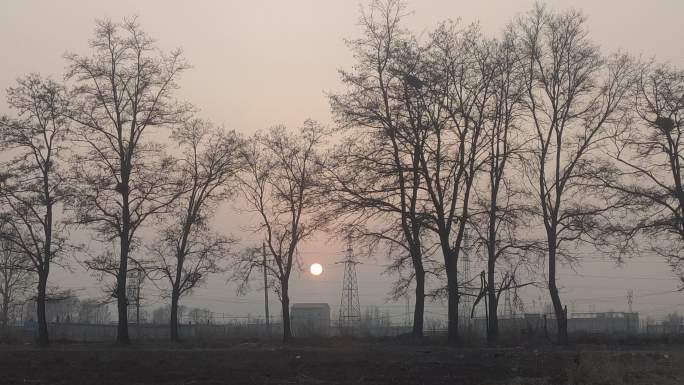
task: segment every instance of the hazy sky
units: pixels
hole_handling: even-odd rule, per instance
[[[331,125],[326,93],[339,90],[338,69],[351,67],[351,58],[343,39],[358,36],[359,2],[346,0],[230,1],[72,1],[2,0],[0,11],[0,113],[6,113],[5,90],[18,77],[33,71],[61,78],[65,62],[61,56],[66,52],[87,53],[95,19],[107,17],[118,20],[126,16],[137,15],[142,26],[166,51],[181,46],[193,68],[181,78],[179,97],[198,106],[203,117],[246,133],[281,123],[293,127],[309,117]],[[556,0],[546,2],[554,8],[576,7],[585,10],[593,39],[606,51],[623,50],[684,66],[684,29],[680,20],[684,10],[684,0]],[[560,283],[568,306],[578,311],[590,311],[589,298],[595,298],[595,310],[624,310],[626,306],[626,289],[635,288],[634,309],[659,315],[684,308],[684,294],[659,294],[677,286],[661,259],[645,257],[619,269],[600,258],[586,256],[584,265],[576,269],[583,277],[578,277],[569,269],[564,269]],[[445,18],[461,18],[464,23],[479,21],[485,34],[495,35],[516,15],[531,8],[534,2],[527,0],[423,0],[408,2],[413,13],[405,23],[416,32],[426,31]],[[298,278],[293,287],[292,302],[328,302],[337,310],[342,269],[331,263],[340,258],[340,245],[325,243],[326,235],[320,235],[318,240],[302,247],[302,261],[307,264],[316,260],[324,264],[325,273],[310,283],[306,274]],[[262,312],[260,291],[238,299],[223,277],[214,279],[185,304],[206,306],[215,311],[237,314]],[[375,304],[387,307],[402,322],[403,304],[383,304],[390,277],[377,278],[384,260],[378,259],[360,267],[359,282],[362,306]],[[53,281],[64,287],[81,288],[84,296],[97,295],[97,283],[74,266],[75,273],[56,271]],[[218,223],[232,232],[239,228],[227,207],[219,213]],[[442,306],[431,305],[427,317],[446,313]]]

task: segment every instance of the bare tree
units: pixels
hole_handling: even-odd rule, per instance
[[[426,192],[425,209],[429,214],[425,224],[439,240],[447,278],[448,312],[448,341],[451,346],[459,343],[458,322],[458,310],[460,298],[458,271],[458,260],[462,250],[467,225],[469,221],[471,198],[474,194],[477,178],[487,158],[486,125],[496,72],[493,49],[474,25],[461,29],[454,23],[448,22],[442,24],[432,33],[423,71],[417,76],[421,83],[420,99],[428,116],[424,124],[431,134],[420,156],[420,166]]]
[[[150,37],[142,31],[135,20],[118,23],[99,21],[91,44],[93,56],[65,55],[68,62],[67,78],[75,82],[70,118],[77,123],[73,140],[77,147],[73,158],[75,190],[80,193],[68,202],[77,223],[91,226],[104,242],[118,241],[118,258],[115,262],[116,290],[118,317],[117,343],[129,343],[127,314],[126,281],[131,251],[138,247],[138,231],[147,220],[166,211],[178,195],[176,181],[172,179],[174,163],[172,159],[164,154],[160,145],[148,140],[155,135],[154,127],[172,127],[185,114],[187,107],[176,103],[173,98],[177,76],[188,67],[182,58],[180,50],[173,51],[170,55],[159,52]]]
[[[318,204],[314,187],[322,169],[319,147],[325,135],[325,130],[316,122],[307,120],[296,134],[290,133],[283,127],[274,127],[265,134],[256,134],[249,142],[243,152],[243,158],[245,170],[240,176],[240,185],[249,211],[255,213],[259,222],[254,231],[264,237],[266,257],[262,256],[260,246],[245,252],[236,263],[235,278],[242,282],[241,290],[246,290],[251,274],[255,268],[265,268],[276,281],[276,289],[282,305],[283,337],[284,341],[290,340],[292,336],[289,312],[289,282],[290,276],[297,263],[297,248],[300,243],[308,238],[322,226],[323,218],[316,218],[311,215]]]
[[[241,141],[234,132],[228,132],[215,128],[209,123],[196,119],[191,119],[174,131],[174,137],[185,150],[179,164],[182,194],[168,215],[158,239],[149,249],[154,258],[152,270],[161,275],[169,286],[168,293],[171,300],[170,333],[171,341],[178,341],[178,307],[180,298],[204,281],[209,274],[221,272],[220,261],[229,255],[231,240],[212,232],[209,222],[218,204],[230,198],[236,186],[236,177],[241,165]]]
[[[684,160],[684,144],[681,139],[684,132],[684,71],[669,65],[648,63],[640,69],[634,89],[634,97],[631,110],[633,114],[625,130],[620,130],[607,154],[618,166],[601,181],[613,191],[628,210],[620,219],[622,224],[619,228],[629,241],[642,234],[648,238],[640,242],[639,248],[654,252],[667,258],[674,270],[680,274],[680,278],[684,284],[682,269],[684,242],[684,182],[682,178],[682,164]]]
[[[0,329],[6,328],[14,317],[16,313],[16,307],[24,296],[35,283],[30,260],[7,239],[10,238],[3,235],[7,232],[11,232],[10,226],[0,222]]]
[[[52,80],[41,78],[37,73],[18,80],[17,86],[8,89],[8,104],[19,116],[14,119],[3,117],[0,121],[0,149],[17,155],[1,166],[3,170],[0,174],[0,208],[4,222],[9,228],[2,236],[5,243],[31,261],[31,270],[37,274],[37,286],[36,290],[39,344],[46,347],[49,343],[45,307],[48,276],[53,263],[63,252],[66,244],[63,229],[55,218],[55,208],[63,200],[65,192],[62,174],[58,160],[64,146],[64,138],[69,126],[64,116],[67,105],[64,88]]]
[[[605,59],[589,38],[584,15],[577,11],[553,12],[538,4],[532,11],[518,19],[515,24],[518,42],[518,51],[525,67],[526,105],[536,138],[532,150],[534,155],[529,158],[527,174],[537,200],[538,214],[544,224],[548,254],[548,288],[556,317],[559,343],[567,343],[567,315],[559,295],[556,272],[558,259],[568,255],[564,251],[564,245],[590,240],[590,233],[600,227],[598,220],[611,208],[598,197],[591,197],[585,181],[599,175],[597,169],[602,162],[591,153],[601,143],[611,137],[610,127],[620,123],[625,100],[632,84],[632,62],[626,55],[613,55]]]
[[[483,247],[486,257],[486,270],[485,287],[487,299],[487,339],[490,344],[496,343],[498,336],[498,301],[503,288],[508,289],[512,281],[513,273],[507,270],[502,273],[502,281],[497,283],[498,261],[512,258],[517,260],[504,264],[504,271],[511,263],[517,267],[527,251],[535,248],[535,244],[521,235],[526,227],[529,232],[530,226],[525,226],[524,218],[529,218],[527,206],[525,202],[529,197],[524,192],[520,183],[520,170],[513,168],[522,154],[526,139],[520,127],[522,120],[522,100],[525,92],[521,63],[516,53],[512,33],[505,33],[503,40],[491,42],[493,51],[495,71],[492,87],[492,95],[486,108],[486,136],[483,141],[487,148],[487,156],[484,171],[486,178],[475,191],[476,197],[471,218],[472,230],[476,234],[475,245]]]
[[[402,296],[411,283],[415,281],[415,300],[412,335],[419,337],[423,335],[426,270],[424,264],[424,247],[420,242],[426,227],[422,226],[421,184],[422,176],[419,161],[428,132],[422,123],[425,118],[425,111],[416,94],[416,86],[420,87],[420,80],[414,75],[420,71],[422,47],[400,24],[405,12],[404,2],[391,0],[386,2],[374,1],[361,15],[360,23],[363,29],[363,36],[348,43],[357,61],[352,71],[339,71],[347,91],[330,97],[331,107],[338,123],[351,132],[343,144],[338,147],[333,157],[326,187],[334,190],[326,194],[333,207],[334,216],[343,218],[354,231],[373,243],[384,243],[394,256],[393,271],[402,271],[407,262],[413,269],[407,278],[400,278],[392,294]]]
[[[390,294],[392,298],[403,298],[415,282],[415,302],[412,334],[417,338],[423,335],[424,303],[426,295],[426,275],[433,271],[432,265],[438,265],[429,257],[433,251],[430,245],[424,246],[422,240],[427,230],[420,224],[423,216],[420,205],[419,175],[414,179],[410,174],[419,173],[418,169],[406,164],[403,153],[397,154],[399,159],[394,157],[392,146],[388,146],[387,136],[358,132],[351,135],[330,156],[330,163],[322,183],[322,195],[328,208],[324,215],[338,219],[333,226],[342,226],[342,233],[365,244],[370,254],[382,249],[392,261],[386,272],[399,275]],[[402,168],[396,169],[397,161]]]

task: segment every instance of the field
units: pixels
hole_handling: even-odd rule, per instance
[[[298,343],[288,346],[250,341],[215,347],[170,346],[139,344],[121,348],[106,344],[88,345],[57,344],[43,351],[32,346],[0,345],[0,384],[173,384],[183,385],[216,384],[605,384],[684,384],[684,350],[679,346],[624,350],[593,346],[577,346],[570,348],[453,349],[434,345],[407,345],[392,341],[362,341],[328,340],[323,343]]]

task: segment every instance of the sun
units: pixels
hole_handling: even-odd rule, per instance
[[[322,265],[318,263],[315,263],[310,266],[310,273],[315,276],[316,276],[320,275],[323,271]]]

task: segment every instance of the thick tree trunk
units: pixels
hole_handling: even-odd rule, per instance
[[[123,344],[125,345],[130,343],[129,335],[128,330],[128,319],[127,314],[128,306],[126,297],[125,282],[125,278],[119,278],[119,282],[117,286],[117,305],[118,317],[117,336],[116,340],[117,344]]]
[[[172,293],[171,299],[170,320],[170,337],[171,341],[175,342],[179,342],[179,331],[178,312],[179,296],[175,288]]]
[[[3,329],[7,328],[7,327],[9,323],[9,305],[5,298],[4,300],[3,298],[3,302],[0,309],[0,328]]]
[[[282,297],[281,301],[282,309],[283,338],[283,342],[288,343],[292,338],[291,326],[290,323],[289,296],[287,283],[282,285]]]
[[[50,265],[52,258],[52,236],[53,206],[50,197],[48,179],[48,172],[46,171],[43,176],[43,186],[46,202],[46,210],[45,223],[43,228],[45,240],[43,246],[43,265],[38,267],[38,276],[39,280],[38,284],[37,303],[38,333],[39,346],[43,347],[47,347],[49,343],[47,320],[45,307],[47,298],[47,283],[50,269]]]
[[[492,167],[490,173],[491,186],[487,242],[487,294],[488,300],[487,339],[488,345],[495,345],[498,339],[499,334],[498,321],[498,301],[495,282],[495,275],[497,255],[497,205],[499,185],[499,179],[497,179],[499,167],[503,167],[503,164],[499,164],[492,156]]]
[[[119,272],[117,278],[117,290],[116,288],[118,320],[116,344],[126,345],[130,343],[128,328],[128,304],[126,288],[127,274],[128,245],[126,239],[122,237],[121,242],[121,257],[119,267]]]
[[[423,337],[424,319],[425,286],[425,272],[422,264],[414,263],[416,287],[415,288],[415,302],[412,335],[418,338]]]
[[[460,345],[459,324],[459,318],[458,311],[459,303],[458,282],[456,276],[456,271],[451,272],[447,272],[448,305],[448,336],[447,341],[448,345],[453,347]]]
[[[131,217],[129,205],[129,182],[130,168],[122,159],[122,179],[121,183],[122,205],[122,225],[120,236],[120,252],[119,269],[117,279],[117,305],[118,317],[117,336],[116,340],[117,344],[128,345],[130,342],[128,326],[128,308],[127,289],[128,258],[130,251],[131,222]]]
[[[118,319],[117,332],[117,336],[116,340],[117,344],[126,345],[130,343],[128,324],[128,303],[126,285],[127,287],[127,274],[128,270],[127,266],[129,249],[127,238],[128,231],[124,231],[124,235],[121,239],[121,254],[119,264],[119,271],[117,277],[117,287],[116,291]],[[123,227],[126,227],[125,222]]]
[[[44,271],[39,273],[38,291],[36,299],[37,311],[38,335],[38,342],[40,347],[47,347],[49,343],[48,329],[47,324],[46,311],[45,307],[47,294],[47,275]]]
[[[488,316],[487,323],[488,321],[487,330],[487,341],[489,345],[496,345],[499,336],[498,321],[498,301],[496,293],[494,267],[494,263],[490,261],[488,263],[487,280]]]
[[[556,281],[556,250],[552,247],[549,251],[549,279],[548,286],[551,299],[553,304],[557,325],[557,333],[558,343],[565,346],[568,342],[567,319],[567,315],[562,305],[558,291]]]
[[[0,304],[0,328],[4,329],[8,327],[9,321],[9,314],[10,298],[9,291],[10,289],[7,284],[3,289],[2,304]]]

